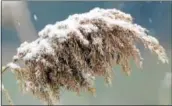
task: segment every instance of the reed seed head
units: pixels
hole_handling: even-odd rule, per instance
[[[157,39],[149,35],[148,34],[148,30],[134,23],[131,15],[127,14],[115,9],[104,9],[96,8],[86,13],[80,14],[76,14],[69,16],[65,21],[58,22],[53,25],[49,24],[44,29],[39,32],[39,38],[34,41],[29,43],[27,42],[22,43],[20,47],[17,49],[17,53],[14,57],[15,63],[11,64],[11,68],[16,70],[14,72],[18,79],[21,86],[22,90],[26,92],[30,92],[37,97],[49,104],[56,104],[59,100],[60,92],[60,88],[64,88],[67,90],[73,91],[78,93],[82,91],[89,91],[95,94],[94,81],[97,76],[103,76],[107,83],[111,83],[112,75],[112,67],[116,65],[120,65],[125,73],[129,76],[131,69],[129,63],[130,59],[132,58],[138,66],[142,67],[142,58],[139,50],[136,46],[137,43],[141,43],[147,48],[151,51],[154,52],[163,63],[169,63],[164,49],[159,43]]]

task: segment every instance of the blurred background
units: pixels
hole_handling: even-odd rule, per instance
[[[20,44],[26,40],[34,40],[37,36],[34,32],[39,32],[45,25],[49,24],[53,24],[57,21],[61,21],[65,19],[70,15],[77,13],[81,13],[86,12],[96,7],[105,8],[116,8],[132,15],[136,23],[150,30],[151,35],[156,37],[159,41],[165,48],[169,58],[169,64],[161,64],[161,62],[158,62],[157,57],[151,54],[148,50],[144,49],[141,50],[141,53],[144,59],[143,64],[143,69],[138,69],[135,64],[131,61],[132,69],[132,73],[130,77],[125,76],[121,70],[120,72],[120,67],[114,67],[115,77],[114,75],[112,87],[106,87],[103,78],[97,78],[96,83],[97,92],[96,93],[96,98],[87,93],[83,93],[79,96],[72,92],[64,91],[61,92],[61,104],[68,105],[77,105],[81,104],[88,105],[123,105],[128,104],[132,105],[137,104],[147,105],[172,104],[171,99],[171,54],[172,50],[171,45],[171,28],[172,2],[159,1],[153,2],[149,1],[145,2],[133,2],[101,1],[102,2],[94,1],[82,1],[84,2],[79,1],[75,2],[69,1],[28,1],[26,6],[22,8],[22,4],[18,5],[13,10],[13,16],[20,20],[22,24],[18,26],[15,24],[8,23],[8,25],[3,24],[1,31],[2,31],[1,43],[2,49],[2,65],[4,65],[11,61],[14,54],[16,54],[16,48],[20,46]],[[2,78],[4,85],[8,90],[13,100],[14,104],[19,105],[38,105],[42,103],[39,100],[28,94],[25,95],[21,94],[16,82],[15,77],[11,72],[5,72]],[[2,92],[2,104],[4,105],[8,104]],[[2,14],[7,12],[6,9],[2,10]],[[8,1],[2,1],[3,4]],[[16,21],[12,19],[8,20]],[[2,16],[2,18],[7,19]]]

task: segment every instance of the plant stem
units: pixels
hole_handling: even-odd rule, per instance
[[[6,99],[9,103],[11,106],[13,106],[13,103],[10,95],[9,94],[8,90],[4,88],[2,91],[4,91],[6,98]]]
[[[13,103],[10,95],[9,94],[8,90],[4,88],[4,85],[2,83],[1,85],[2,90],[5,94],[6,100],[8,101],[11,106],[13,106]],[[3,66],[2,69],[1,75],[3,75],[3,73],[10,67],[7,66]],[[3,89],[2,87],[3,85]]]
[[[1,71],[2,75],[9,67],[7,66],[3,66],[2,69],[2,73]]]

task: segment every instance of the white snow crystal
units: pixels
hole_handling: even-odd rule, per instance
[[[16,64],[12,63],[10,63],[6,65],[12,69],[20,69],[20,66]]]
[[[150,18],[149,17],[149,22],[152,23],[152,19]]]
[[[34,20],[37,21],[38,19],[36,15],[37,14],[32,15],[34,16]]]

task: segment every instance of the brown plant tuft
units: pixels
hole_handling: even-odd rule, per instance
[[[78,93],[82,91],[91,91],[93,94],[95,91],[94,86],[94,81],[96,76],[103,76],[107,83],[111,83],[112,73],[111,66],[120,65],[123,71],[128,75],[130,75],[130,70],[131,70],[129,62],[132,57],[137,65],[141,67],[142,63],[142,58],[139,51],[136,47],[137,42],[143,43],[145,47],[157,54],[159,58],[163,63],[168,62],[168,60],[164,49],[155,38],[148,35],[147,30],[138,25],[133,23],[133,20],[131,16],[120,11],[115,9],[102,9],[96,8],[87,13],[77,14],[70,16],[65,21],[59,22],[54,25],[47,25],[39,34],[40,37],[36,40],[30,43],[24,42],[18,49],[16,56],[14,56],[15,65],[19,65],[19,67],[11,67],[14,71],[21,86],[22,90],[26,92],[30,92],[37,97],[49,104],[56,104],[60,97],[60,88],[64,88],[67,90],[73,91]],[[22,68],[21,62],[24,64]]]

